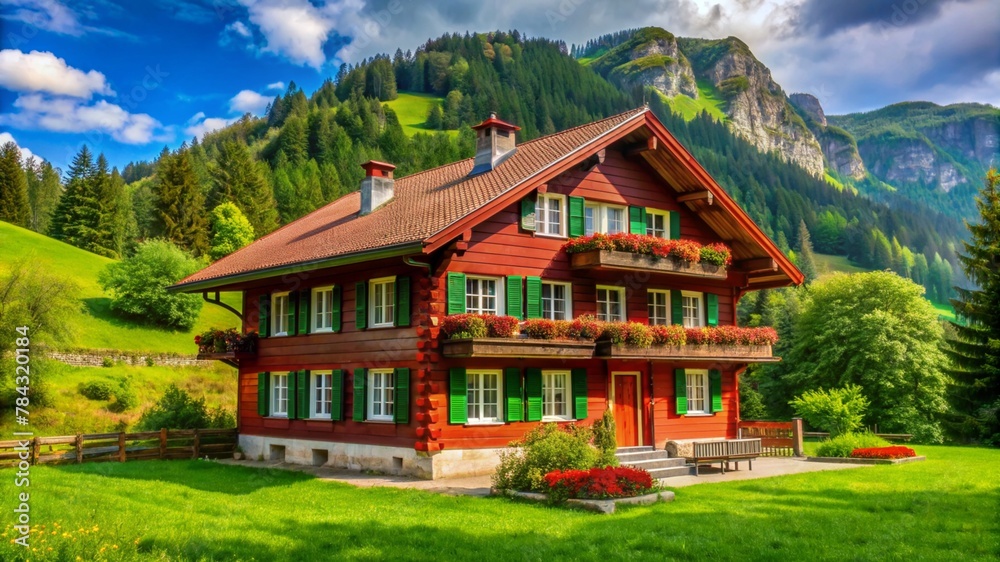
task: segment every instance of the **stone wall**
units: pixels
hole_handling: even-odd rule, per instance
[[[147,364],[147,358],[151,358],[155,365],[170,366],[196,366],[207,367],[212,365],[215,361],[207,360],[198,360],[195,355],[159,354],[151,354],[136,352],[126,352],[119,350],[93,350],[61,351],[49,350],[44,353],[51,359],[73,366],[103,366],[105,359],[108,358],[117,363],[143,366]]]

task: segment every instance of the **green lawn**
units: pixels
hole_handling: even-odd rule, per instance
[[[319,481],[305,474],[220,465],[204,461],[151,461],[31,468],[32,560],[170,560],[637,560],[994,560],[1000,546],[1000,520],[997,516],[1000,455],[999,450],[926,446],[916,448],[931,460],[907,465],[872,467],[680,488],[674,503],[624,509],[609,517],[495,498],[451,497],[424,492],[384,488],[360,489],[344,484]],[[12,521],[14,470],[0,470],[0,512]],[[0,548],[0,560],[26,560],[30,555],[10,542],[14,531],[7,522]]]
[[[690,121],[700,113],[706,112],[715,120],[721,122],[727,119],[724,109],[726,102],[720,98],[716,90],[708,81],[698,80],[697,82],[699,97],[695,99],[683,94],[672,97],[661,96],[668,104],[673,112],[681,115],[685,120]]]
[[[112,261],[28,230],[0,221],[0,269],[21,263],[38,264],[50,271],[72,278],[81,288],[80,310],[67,311],[66,321],[75,336],[71,347],[192,354],[197,351],[192,341],[193,335],[213,327],[235,327],[238,321],[235,315],[217,306],[205,304],[195,328],[191,332],[169,331],[116,318],[110,311],[110,299],[97,282],[98,273]],[[239,309],[241,305],[239,293],[225,293],[222,300]]]
[[[425,127],[428,113],[433,105],[441,103],[444,98],[431,94],[399,92],[397,99],[390,101],[386,103],[397,115],[404,132],[407,136],[412,136],[418,133],[429,133],[440,132]],[[457,135],[457,130],[443,131],[450,135]]]

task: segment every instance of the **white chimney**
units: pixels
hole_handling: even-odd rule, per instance
[[[360,215],[367,215],[394,197],[394,185],[393,172],[395,166],[388,163],[371,160],[361,165],[366,170],[366,175],[362,182],[360,188],[361,196]]]
[[[475,175],[492,170],[510,156],[516,152],[516,132],[521,128],[498,119],[495,113],[491,113],[490,118],[471,128],[477,131],[476,151],[473,168],[469,175]]]

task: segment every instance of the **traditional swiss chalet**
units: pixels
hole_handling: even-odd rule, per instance
[[[592,423],[610,408],[615,416],[619,446],[653,445],[661,449],[668,440],[737,437],[739,375],[750,362],[774,361],[768,342],[738,342],[710,337],[652,346],[609,340],[528,337],[562,322],[577,318],[701,329],[704,334],[735,332],[737,300],[748,291],[802,283],[802,274],[645,107],[518,145],[516,127],[493,116],[479,125],[476,157],[395,180],[391,163],[369,161],[361,188],[276,231],[176,284],[171,290],[201,293],[240,291],[243,295],[243,329],[260,333],[258,350],[229,358],[239,369],[239,442],[250,458],[282,458],[290,462],[379,470],[434,478],[489,473],[497,462],[497,451],[542,422]],[[568,254],[566,245],[597,233],[630,233],[703,246],[722,243],[731,251],[731,262],[719,265],[598,248]],[[465,313],[516,317],[521,335],[444,331]]]

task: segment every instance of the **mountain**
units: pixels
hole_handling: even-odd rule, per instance
[[[829,124],[819,101],[816,97],[809,94],[796,93],[789,96],[789,100],[803,119],[819,143],[825,159],[827,167],[842,177],[860,181],[866,177],[867,171],[863,160],[859,152],[857,141],[850,133],[839,127]]]

